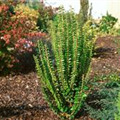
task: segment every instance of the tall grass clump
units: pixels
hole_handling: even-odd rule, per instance
[[[39,53],[38,55],[34,57],[36,64],[36,68],[42,84],[43,92],[47,101],[49,105],[60,117],[68,119],[74,119],[75,116],[81,108],[85,99],[87,95],[85,89],[87,88],[86,85],[87,82],[86,77],[89,70],[91,60],[92,52],[92,48],[93,46],[91,38],[87,32],[87,29],[82,29],[82,28],[78,22],[78,18],[76,18],[76,16],[71,10],[71,12],[58,14],[54,22],[52,21],[50,22],[50,26],[49,33],[51,37],[51,41],[52,49],[51,51],[48,46],[41,41],[38,42]]]

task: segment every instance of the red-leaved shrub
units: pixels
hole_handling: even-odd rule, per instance
[[[9,68],[13,67],[14,63],[18,61],[17,60],[15,57],[15,53],[21,53],[29,51],[30,52],[32,51],[32,47],[34,47],[34,40],[38,39],[45,36],[45,33],[38,32],[32,28],[31,27],[31,26],[26,23],[30,21],[29,18],[26,16],[23,17],[16,17],[23,13],[17,12],[13,12],[15,11],[11,10],[11,7],[14,8],[14,3],[8,4],[1,2],[0,5],[0,71],[4,70],[5,68]]]

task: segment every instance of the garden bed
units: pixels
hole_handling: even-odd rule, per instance
[[[41,93],[39,81],[37,75],[33,66],[30,67],[28,63],[24,68],[22,65],[22,69],[16,73],[14,72],[9,75],[0,77],[0,119],[9,120],[59,120],[59,119],[51,110],[48,106],[43,97]],[[95,76],[107,75],[110,73],[120,73],[120,54],[118,54],[119,49],[117,48],[120,48],[119,44],[115,44],[115,40],[119,40],[120,37],[106,36],[108,37],[101,37],[97,40],[96,45],[97,49],[95,50],[95,54],[92,59],[92,66],[90,73],[90,77],[92,78]],[[78,120],[91,120],[88,115],[84,112],[86,111],[81,111],[79,115],[77,117]],[[23,63],[25,63],[26,60],[23,60]],[[20,64],[23,65],[25,65],[24,64]]]

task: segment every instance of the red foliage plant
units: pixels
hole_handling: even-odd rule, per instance
[[[14,11],[11,11],[10,7],[14,7],[14,4],[10,5],[7,4],[2,2],[1,4],[0,2],[0,65],[1,63],[0,68],[1,71],[4,67],[5,66],[13,66],[13,62],[15,62],[16,61],[14,55],[15,52],[21,53],[23,52],[30,51],[28,52],[32,51],[32,47],[34,47],[34,40],[39,39],[45,36],[45,33],[38,32],[34,30],[31,27],[27,25],[27,21],[29,21],[30,20],[26,17],[28,16],[24,16],[24,18],[16,17],[22,13],[16,12],[15,14]]]

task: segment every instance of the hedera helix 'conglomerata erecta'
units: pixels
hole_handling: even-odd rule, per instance
[[[67,13],[58,14],[54,21],[51,21],[50,24],[49,33],[51,38],[51,42],[52,50],[44,43],[43,43],[41,39],[38,43],[39,54],[36,56],[34,56],[37,72],[40,78],[40,80],[42,84],[42,89],[45,97],[49,105],[60,117],[68,119],[74,119],[75,116],[81,108],[86,97],[86,91],[85,93],[86,83],[86,77],[89,70],[91,60],[92,52],[93,45],[92,40],[89,40],[89,34],[87,33],[87,29],[84,29],[79,23],[77,19],[77,17],[72,11]]]

